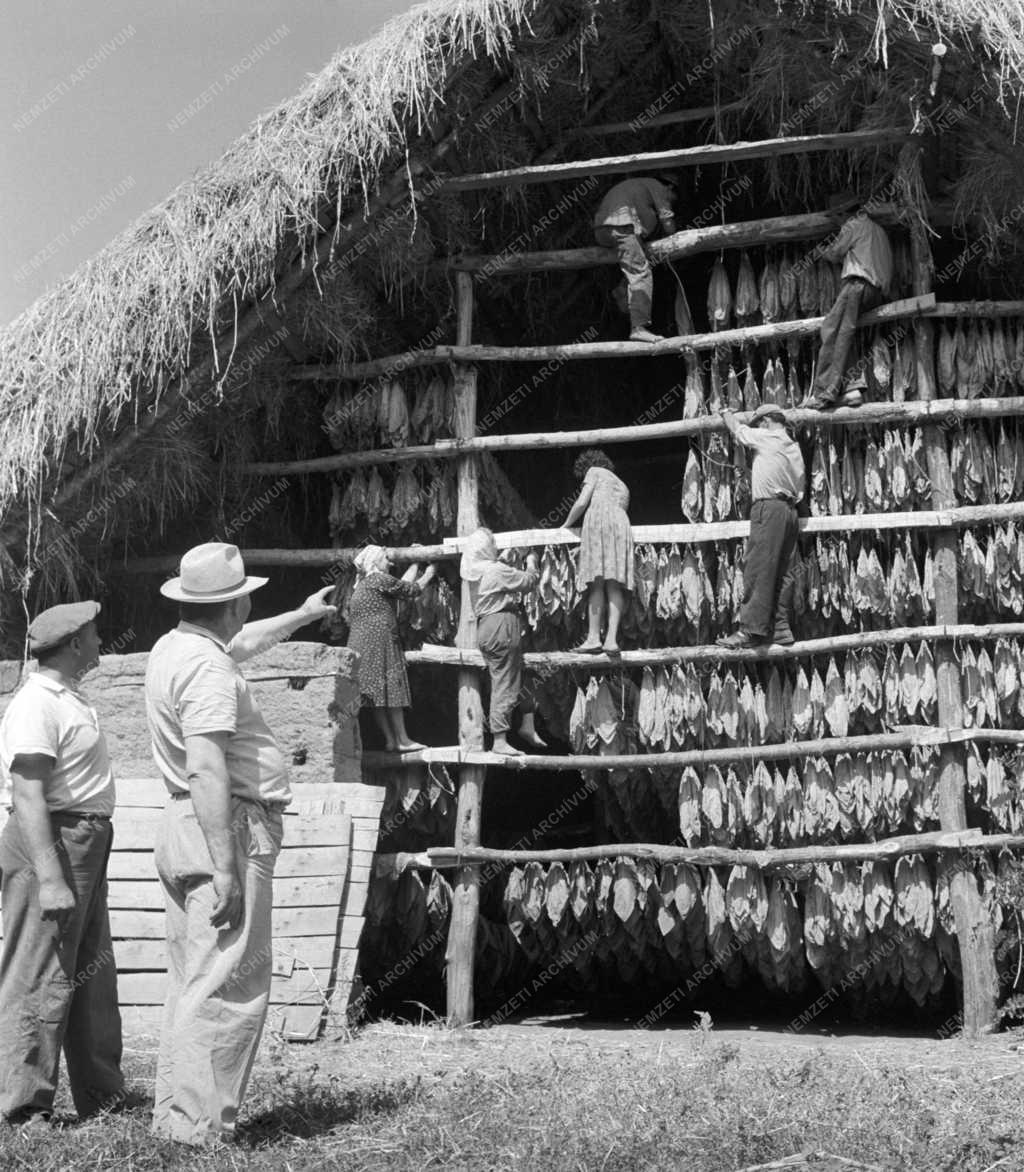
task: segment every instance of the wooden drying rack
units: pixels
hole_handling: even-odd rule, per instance
[[[816,640],[758,652],[731,652],[718,648],[675,648],[625,652],[620,659],[553,652],[526,656],[529,668],[608,668],[668,662],[770,660],[926,639],[935,641],[939,728],[765,746],[609,757],[501,757],[483,751],[484,719],[475,623],[464,583],[456,648],[428,648],[408,653],[409,662],[449,664],[458,671],[459,746],[405,754],[365,754],[370,768],[443,762],[460,768],[455,844],[409,856],[416,865],[457,867],[447,958],[448,1019],[459,1025],[473,1021],[473,974],[482,862],[595,858],[628,852],[642,857],[773,866],[827,857],[887,857],[909,851],[1020,847],[1024,838],[981,835],[966,828],[963,744],[966,740],[1021,744],[1024,733],[963,729],[963,694],[953,648],[955,639],[1022,635],[1024,623],[981,628],[959,624],[955,528],[1024,517],[1024,502],[957,509],[946,450],[937,423],[1024,415],[1024,398],[940,401],[936,397],[932,323],[935,317],[1024,316],[1024,301],[936,303],[932,288],[930,248],[921,219],[888,204],[872,210],[882,222],[910,223],[914,278],[913,296],[863,316],[860,325],[912,319],[916,338],[918,401],[823,412],[796,409],[786,412],[790,423],[812,426],[923,426],[933,509],[924,513],[809,518],[802,524],[808,533],[891,528],[934,529],[936,625]],[[936,745],[940,754],[938,798],[941,834],[903,836],[880,843],[770,851],[732,851],[623,844],[556,852],[510,852],[485,849],[479,840],[486,769],[592,769],[669,767],[756,756],[762,759],[926,744]],[[670,357],[809,336],[820,330],[821,317],[669,339],[651,346],[621,341],[513,348],[473,345],[474,282],[482,276],[579,269],[615,263],[612,250],[591,248],[504,256],[452,258],[458,304],[456,343],[356,363],[297,367],[289,377],[312,381],[360,380],[397,375],[416,367],[449,365],[454,376],[455,438],[428,445],[349,453],[302,461],[249,463],[243,469],[255,475],[304,474],[418,460],[456,459],[458,502],[457,538],[439,545],[391,550],[397,561],[439,560],[457,556],[459,543],[480,524],[477,452],[580,446],[701,435],[722,429],[718,418],[707,416],[658,424],[522,435],[477,435],[477,363]],[[912,166],[906,144],[923,142],[899,128],[623,156],[455,177],[442,185],[450,191],[745,159],[903,144],[902,167]],[[965,1033],[985,1032],[995,1020],[994,937],[972,877],[959,870],[950,883],[962,964]],[[677,232],[649,247],[654,262],[757,243],[821,239],[837,226],[825,212]],[[711,525],[637,526],[637,541],[731,540],[747,535],[746,522],[723,522]],[[245,560],[252,565],[346,565],[355,550],[246,550]],[[503,546],[549,545],[575,540],[563,531],[533,530],[499,536]],[[164,559],[146,559],[128,567],[137,571],[173,568]],[[935,204],[929,211],[933,223],[952,223],[950,208]]]

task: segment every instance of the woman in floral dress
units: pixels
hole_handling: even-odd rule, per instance
[[[574,472],[582,481],[582,489],[565,522],[565,528],[570,528],[582,517],[578,571],[579,586],[587,588],[588,634],[579,651],[596,654],[603,650],[610,654],[619,654],[618,631],[626,600],[626,593],[633,589],[634,569],[633,537],[628,515],[629,489],[616,475],[611,460],[599,449],[588,449],[579,456],[574,465]],[[606,628],[602,644],[602,626]]]
[[[405,726],[405,709],[411,701],[403,649],[400,644],[395,599],[415,599],[436,572],[431,565],[417,578],[417,566],[411,565],[401,580],[390,575],[390,561],[385,550],[372,544],[364,548],[354,560],[358,578],[349,605],[350,623],[348,647],[360,653],[359,683],[363,706],[371,709],[375,721],[383,736],[386,750],[411,751],[425,746],[410,739]]]

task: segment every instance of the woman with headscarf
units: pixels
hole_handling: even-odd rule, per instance
[[[411,740],[405,726],[405,709],[411,701],[404,655],[399,636],[394,599],[415,599],[436,573],[431,565],[417,578],[417,565],[411,565],[401,580],[390,574],[390,560],[385,550],[377,545],[368,545],[353,559],[358,577],[349,605],[350,621],[348,647],[360,653],[359,684],[364,707],[369,707],[380,730],[387,750],[410,751],[425,747]]]
[[[494,535],[489,529],[479,528],[467,539],[460,565],[461,576],[470,586],[470,598],[477,621],[477,642],[489,672],[491,684],[489,719],[494,752],[509,755],[522,755],[522,751],[510,745],[507,738],[515,711],[519,709],[518,735],[532,747],[541,749],[547,746],[535,730],[533,696],[522,694],[522,617],[519,599],[522,592],[536,588],[539,578],[537,558],[531,551],[528,558],[525,572],[499,560]]]
[[[634,578],[633,538],[627,510],[629,505],[629,489],[614,473],[614,466],[608,457],[599,449],[587,449],[576,459],[573,472],[582,482],[582,489],[564,524],[567,530],[583,517],[578,568],[579,586],[587,588],[588,633],[584,643],[576,650],[595,655],[602,650],[614,655],[619,653],[618,633],[627,591],[632,591]],[[606,626],[602,645],[602,627]]]

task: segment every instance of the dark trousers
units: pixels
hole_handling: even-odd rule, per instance
[[[491,689],[489,709],[489,722],[492,735],[503,734],[510,729],[513,715],[518,706],[520,713],[532,712],[534,707],[532,695],[522,695],[523,656],[520,617],[507,611],[480,617],[477,626],[477,641],[490,675]]]
[[[15,1120],[26,1114],[52,1111],[63,1047],[75,1108],[81,1118],[116,1104],[123,1095],[121,1021],[118,1007],[116,969],[108,917],[106,869],[112,841],[112,825],[59,814],[51,815],[54,842],[66,881],[75,895],[75,908],[61,932],[55,921],[41,919],[37,877],[15,814],[11,815],[0,837],[0,869],[2,873],[3,948],[0,957],[0,1114]]]
[[[792,576],[792,562],[798,534],[796,507],[778,498],[754,501],[750,514],[750,535],[747,543],[744,570],[744,596],[740,614],[740,629],[750,635],[769,639],[774,635],[777,609],[784,582]]]
[[[856,330],[856,325],[859,315],[880,304],[882,297],[879,289],[865,280],[857,278],[847,278],[842,281],[837,298],[822,324],[820,332],[821,340],[813,391],[824,402],[832,402],[839,396]]]
[[[627,298],[631,329],[649,327],[651,320],[653,289],[653,272],[641,240],[631,226],[606,225],[595,229],[595,238],[602,247],[615,248],[618,262],[627,286]]]

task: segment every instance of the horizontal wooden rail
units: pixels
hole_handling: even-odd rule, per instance
[[[247,565],[267,567],[334,567],[339,571],[351,566],[360,549],[356,547],[337,549],[324,547],[304,549],[264,548],[244,549],[243,557]],[[114,564],[110,566],[110,573],[151,573],[176,571],[180,562],[180,555],[160,555],[126,560],[122,565]],[[388,552],[394,562],[409,563],[448,560],[460,555],[455,551],[447,550],[442,544],[425,546],[389,547]]]
[[[350,452],[301,460],[256,462],[240,465],[240,471],[255,475],[297,475],[424,460],[449,459],[470,452],[518,451],[628,443],[702,436],[726,430],[718,414],[656,423],[580,430],[478,436],[463,440],[441,439],[433,444]],[[1024,397],[866,403],[858,408],[840,408],[830,411],[797,408],[785,410],[790,426],[852,427],[866,425],[898,428],[977,419],[994,419],[1024,415]],[[683,384],[681,380],[661,397],[682,398]],[[744,412],[736,416],[743,422],[751,417]]]
[[[913,853],[931,853],[939,851],[990,850],[1024,847],[1024,836],[1003,834],[987,836],[977,829],[963,831],[910,834],[871,842],[760,849],[739,849],[720,847],[689,847],[642,843],[605,844],[579,848],[520,850],[480,847],[467,848],[437,847],[420,852],[378,855],[374,865],[378,873],[397,873],[414,867],[447,868],[469,863],[587,862],[624,857],[649,860],[659,863],[687,863],[699,866],[737,865],[750,866],[763,870],[837,861],[885,860]]]
[[[941,625],[897,628],[863,632],[799,641],[789,646],[773,645],[757,649],[727,648],[711,645],[628,650],[615,657],[605,654],[593,655],[572,651],[527,652],[524,657],[526,669],[534,671],[577,668],[603,671],[680,663],[758,662],[796,659],[875,647],[884,647],[944,639],[956,640],[991,641],[1001,638],[1024,638],[1024,622],[985,625]],[[483,668],[485,664],[480,651],[427,643],[417,650],[405,651],[407,663]]]
[[[824,316],[743,327],[706,333],[669,337],[655,343],[628,341],[602,341],[528,346],[466,345],[442,345],[354,364],[341,364],[331,367],[295,367],[288,374],[291,379],[359,380],[398,373],[405,369],[458,363],[497,362],[539,362],[670,357],[734,346],[743,346],[812,336],[820,331]],[[903,318],[920,316],[935,304],[934,293],[882,305],[858,318],[858,327],[866,327]]]
[[[643,110],[629,122],[622,122],[586,125],[569,128],[561,132],[561,137],[567,139],[626,133],[636,133],[644,130],[655,129],[669,125],[676,125],[709,120],[719,115],[744,109],[749,105],[744,98],[718,106],[711,106],[692,108],[660,115],[647,116]]]
[[[667,151],[638,153],[569,162],[512,168],[496,171],[453,176],[440,184],[439,189],[445,191],[465,190],[546,182],[598,175],[662,170],[688,166],[698,166],[827,151],[871,149],[910,141],[910,133],[897,127],[876,130],[787,137],[769,140],[733,143],[724,145],[713,144]]]
[[[840,532],[878,532],[892,530],[963,528],[981,524],[995,524],[1024,517],[1024,500],[1002,504],[967,506],[945,510],[926,510],[872,514],[850,514],[805,517],[799,520],[800,532],[810,535]],[[707,542],[745,539],[749,534],[749,521],[724,521],[708,523],[689,524],[637,525],[632,527],[633,538],[637,543],[666,544],[698,544]],[[575,532],[563,529],[537,529],[506,532],[494,535],[499,549],[540,547],[546,545],[578,544],[579,538]],[[444,541],[445,549],[460,549],[466,539],[451,538]]]
[[[896,530],[966,528],[977,525],[998,524],[1024,517],[1024,500],[1003,504],[968,506],[946,510],[928,510],[875,514],[849,514],[800,518],[800,531],[811,535],[838,532],[876,532]],[[712,523],[688,524],[640,525],[631,527],[635,542],[654,544],[690,544],[743,539],[749,535],[749,521],[725,521]],[[335,549],[247,549],[242,551],[244,559],[249,566],[330,566],[342,569],[350,565],[359,550],[355,548]],[[494,538],[499,549],[522,548],[579,544],[579,534],[566,529],[534,529],[497,533]],[[449,560],[459,556],[465,539],[447,538],[441,545],[400,547],[389,550],[394,560],[407,563]],[[175,570],[179,559],[174,555],[129,560],[122,566],[111,566],[111,572],[144,573]]]
[[[812,243],[837,231],[840,218],[829,212],[809,212],[794,215],[770,217],[749,221],[682,229],[670,235],[645,242],[645,250],[654,264],[684,259],[697,254],[780,243]],[[446,262],[450,269],[480,273],[486,277],[543,271],[575,271],[619,263],[615,250],[594,245],[585,248],[524,252],[511,250],[505,253],[486,255],[459,254]],[[886,203],[872,206],[872,218],[891,228],[902,223],[897,205]],[[935,204],[929,210],[929,219],[936,227],[953,224],[954,214],[952,204]]]
[[[625,769],[680,769],[688,766],[701,767],[738,762],[773,761],[841,753],[872,752],[959,743],[970,741],[1010,744],[1024,744],[1024,730],[950,729],[911,725],[893,732],[758,745],[737,745],[711,749],[608,755],[559,755],[543,754],[506,755],[483,751],[466,751],[456,746],[432,748],[407,752],[368,751],[363,754],[363,765],[369,769],[383,769],[414,764],[478,765],[499,766],[513,770],[571,771]]]

